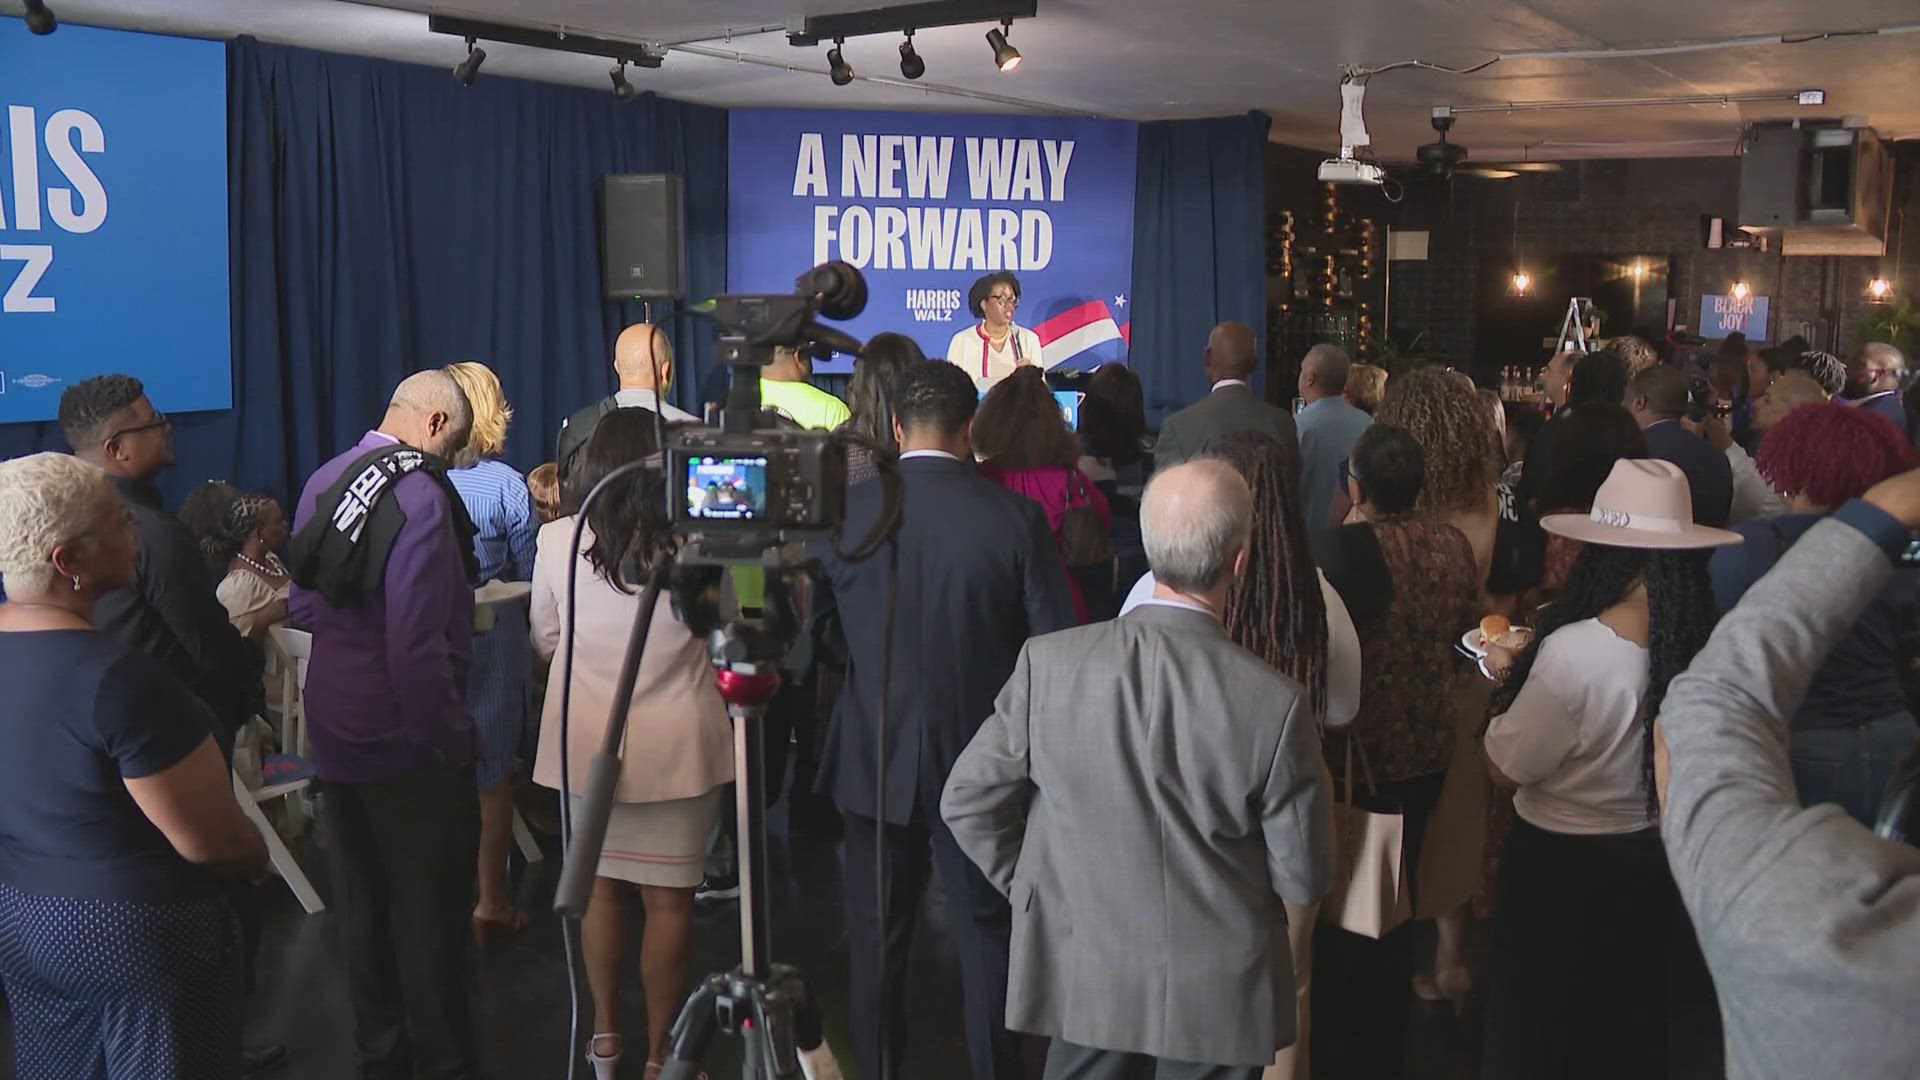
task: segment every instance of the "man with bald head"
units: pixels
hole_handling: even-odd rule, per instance
[[[1298,441],[1293,417],[1287,411],[1255,398],[1247,381],[1258,366],[1259,356],[1254,331],[1243,323],[1229,321],[1217,325],[1210,335],[1203,362],[1212,388],[1207,397],[1164,419],[1155,449],[1155,468],[1164,469],[1202,454],[1218,439],[1234,432],[1251,431],[1266,432],[1297,451]]]
[[[1352,363],[1344,350],[1332,344],[1313,345],[1302,360],[1297,389],[1304,404],[1297,417],[1301,472],[1301,500],[1306,526],[1312,532],[1332,527],[1331,512],[1335,494],[1344,481],[1343,466],[1355,441],[1371,426],[1372,416],[1349,403],[1344,395]]]
[[[570,474],[580,452],[585,446],[602,416],[619,408],[637,408],[658,411],[667,422],[692,422],[699,418],[663,400],[662,395],[671,391],[675,369],[673,346],[664,331],[652,324],[640,323],[625,328],[615,342],[614,368],[620,386],[615,393],[575,412],[564,421],[558,439],[555,458],[563,484]]]
[[[444,471],[449,458],[465,445],[473,420],[471,406],[457,382],[442,369],[413,374],[396,388],[381,424],[310,477],[297,504],[291,550],[291,620],[314,635],[303,703],[321,793],[320,838],[328,857],[353,1008],[360,1077],[468,1077],[475,1076],[465,948],[479,825],[472,725],[465,700],[473,630],[473,528]]]
[[[1334,859],[1330,797],[1317,720],[1303,687],[1231,641],[1221,619],[1228,597],[1246,568],[1254,499],[1236,469],[1204,457],[1156,474],[1142,497],[1142,536],[1156,585],[1152,598],[1120,618],[1028,640],[989,717],[961,754],[945,786],[940,813],[959,847],[1011,901],[1015,930],[1005,1014],[1010,1029],[1052,1038],[1045,1075],[1052,1080],[1252,1080],[1297,1036],[1290,950],[1282,904],[1314,905],[1333,884]]]
[[[1730,520],[1733,491],[1732,469],[1727,457],[1681,423],[1688,405],[1689,387],[1687,376],[1672,365],[1655,364],[1631,376],[1623,403],[1643,430],[1651,457],[1671,462],[1685,472],[1691,492],[1694,522],[1723,529]]]

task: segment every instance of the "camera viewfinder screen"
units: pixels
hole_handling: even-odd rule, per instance
[[[767,459],[763,457],[733,457],[695,456],[687,459],[687,513],[690,518],[714,520],[761,520],[767,516]]]

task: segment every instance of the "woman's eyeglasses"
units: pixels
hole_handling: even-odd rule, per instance
[[[1003,294],[992,294],[987,297],[987,300],[1009,306],[1017,306],[1019,303],[1019,297],[1013,295]]]

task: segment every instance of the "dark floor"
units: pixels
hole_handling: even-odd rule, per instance
[[[519,902],[537,917],[526,933],[477,957],[475,983],[483,1065],[490,1080],[563,1077],[569,1053],[567,977],[558,924],[549,907],[558,860],[555,840],[544,838],[549,854],[539,865],[514,867]],[[288,892],[275,886],[259,968],[260,987],[250,1003],[249,1045],[275,1041],[288,1047],[288,1063],[273,1074],[278,1080],[352,1080],[351,1020],[342,970],[330,942],[330,915],[305,916]],[[824,1001],[831,1046],[846,1048],[846,944],[841,915],[838,844],[786,837],[783,811],[776,807],[770,821],[773,956],[803,968]],[[968,1080],[960,1023],[958,974],[952,947],[942,928],[938,892],[929,897],[924,932],[916,944],[914,991],[906,1004],[913,1030],[905,1075],[915,1080]],[[1447,1011],[1416,1004],[1408,1080],[1466,1080],[1477,1072],[1478,1018],[1473,1009],[1460,1021]],[[738,960],[737,905],[727,904],[697,915],[693,973],[728,968]],[[630,969],[631,988],[624,997],[630,1047],[646,1027],[637,975]],[[718,1080],[738,1076],[738,1045],[729,1041],[714,1052],[707,1071]],[[307,850],[302,857],[324,898],[328,891],[318,853]],[[0,1036],[0,1076],[12,1076],[9,1040]],[[642,1078],[644,1055],[635,1053],[620,1075]],[[853,1075],[842,1049],[842,1068]],[[583,1062],[578,1075],[592,1076]],[[1706,1075],[1689,1069],[1675,1075]]]

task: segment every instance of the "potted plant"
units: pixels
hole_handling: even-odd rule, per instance
[[[1858,344],[1881,342],[1891,344],[1909,356],[1914,356],[1920,348],[1920,309],[1911,298],[1902,297],[1869,308],[1861,318],[1857,331]]]

